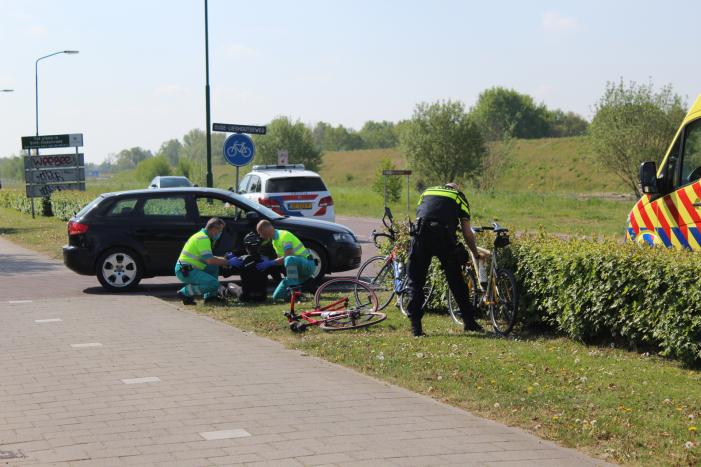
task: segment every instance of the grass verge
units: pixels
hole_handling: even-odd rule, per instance
[[[266,304],[259,306],[198,306],[198,312],[319,357],[468,410],[479,415],[528,430],[539,436],[614,462],[633,465],[694,465],[701,461],[701,443],[697,431],[697,421],[701,414],[701,374],[659,358],[616,349],[589,347],[564,338],[541,337],[510,340],[475,334],[463,334],[446,316],[433,314],[425,316],[424,328],[430,336],[419,339],[411,338],[408,321],[390,308],[388,321],[368,330],[328,334],[313,328],[301,336],[289,332],[282,314],[286,304]]]
[[[5,208],[0,208],[0,236],[17,244],[45,254],[54,259],[62,258],[61,246],[67,242],[66,222],[50,217],[37,216],[34,220],[30,215],[21,213],[13,209]]]

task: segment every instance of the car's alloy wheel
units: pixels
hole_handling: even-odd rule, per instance
[[[125,291],[133,289],[140,282],[142,274],[142,269],[140,261],[137,255],[127,250],[112,250],[102,255],[98,263],[98,268],[97,275],[100,282],[106,289],[113,291]]]
[[[317,282],[323,279],[325,272],[326,265],[324,255],[323,257],[323,252],[319,252],[317,245],[307,247],[313,259],[316,263],[316,267],[312,276],[312,280],[317,281]]]

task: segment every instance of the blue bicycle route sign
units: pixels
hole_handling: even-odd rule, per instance
[[[236,133],[229,136],[224,142],[223,151],[224,159],[233,166],[240,167],[247,165],[252,162],[255,155],[255,146],[252,139],[248,135]]]

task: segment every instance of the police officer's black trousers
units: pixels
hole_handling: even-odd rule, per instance
[[[445,274],[450,289],[460,309],[464,323],[472,322],[475,317],[475,309],[469,298],[466,284],[460,269],[459,257],[463,255],[455,254],[459,248],[454,234],[444,227],[425,225],[418,236],[412,238],[408,267],[408,291],[410,298],[408,310],[415,335],[421,333],[421,321],[423,314],[422,305],[425,299],[423,290],[431,260],[435,255],[439,259]]]

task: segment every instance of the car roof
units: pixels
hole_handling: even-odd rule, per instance
[[[120,196],[137,196],[142,195],[157,196],[164,193],[183,193],[206,194],[214,194],[222,196],[237,197],[232,191],[214,188],[194,187],[176,187],[172,188],[164,188],[157,190],[147,189],[129,190],[114,192],[104,193],[101,195],[105,197]]]
[[[307,170],[295,169],[263,169],[259,170],[251,171],[250,174],[262,174],[269,178],[275,178],[302,177],[315,177],[320,178],[319,174],[315,172]]]

